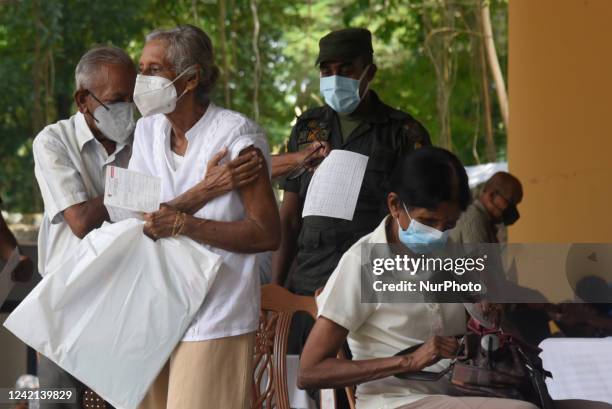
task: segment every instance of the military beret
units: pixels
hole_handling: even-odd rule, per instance
[[[341,61],[349,61],[361,56],[371,56],[373,53],[371,34],[369,30],[361,28],[347,28],[342,30],[333,31],[321,38],[319,42],[319,54],[315,64],[319,64],[323,62],[336,60]]]

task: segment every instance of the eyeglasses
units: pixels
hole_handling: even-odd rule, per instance
[[[93,98],[103,107],[108,111],[110,111],[110,108],[99,99],[96,97],[94,93],[88,90],[88,94]],[[89,114],[97,124],[99,121],[93,114],[88,112]]]
[[[93,92],[89,91],[88,91],[91,96],[102,106],[107,110],[109,111],[110,110],[107,105],[103,103],[100,99],[97,98]]]

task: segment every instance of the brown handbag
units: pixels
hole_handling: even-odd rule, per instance
[[[468,331],[460,340],[460,345],[457,356],[451,362],[448,368],[441,372],[413,372],[395,375],[402,379],[425,381],[436,381],[444,379],[449,383],[448,388],[454,396],[474,396],[504,398],[528,401],[537,405],[542,409],[553,409],[553,404],[544,380],[553,375],[544,369],[541,360],[538,356],[540,349],[529,345],[515,337],[500,330],[486,330],[473,321],[469,321]],[[413,352],[424,344],[419,344],[395,354],[401,355]]]

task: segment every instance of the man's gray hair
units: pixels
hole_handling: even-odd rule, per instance
[[[201,102],[205,102],[210,92],[214,86],[219,76],[219,68],[215,65],[213,48],[212,43],[208,35],[202,30],[197,27],[190,25],[182,25],[175,28],[164,30],[155,30],[146,36],[146,41],[161,40],[167,44],[166,53],[166,60],[171,63],[177,76],[187,70],[195,70],[196,66],[199,66],[200,72],[200,82],[196,89],[196,97]]]
[[[81,58],[75,69],[75,81],[77,90],[90,88],[92,80],[102,66],[106,64],[123,64],[135,69],[133,61],[125,51],[117,47],[111,46],[97,46],[86,52]]]

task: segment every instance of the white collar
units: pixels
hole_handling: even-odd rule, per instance
[[[85,119],[84,115],[79,111],[76,115],[75,123],[75,127],[76,137],[78,142],[79,150],[82,151],[84,145],[92,140],[95,140],[95,138]]]
[[[369,240],[370,243],[388,243],[386,232],[386,226],[388,222],[392,216],[391,215],[387,215],[376,228],[372,233]]]
[[[76,136],[79,148],[79,151],[83,152],[82,151],[85,145],[93,141],[101,146],[105,153],[107,152],[102,145],[101,142],[96,139],[85,119],[85,115],[80,112],[76,114],[75,124],[75,128]],[[115,156],[130,144],[120,144],[116,143],[115,151],[112,154],[108,155],[108,160],[110,161],[114,160]]]
[[[185,132],[185,136],[189,144],[200,132],[200,130],[204,124],[208,122],[209,119],[212,115],[213,111],[217,109],[216,105],[211,102],[209,102],[208,106],[205,112],[191,128]],[[165,114],[159,114],[161,118],[161,128],[165,139],[167,144],[169,145],[169,138],[172,130],[172,126]]]

